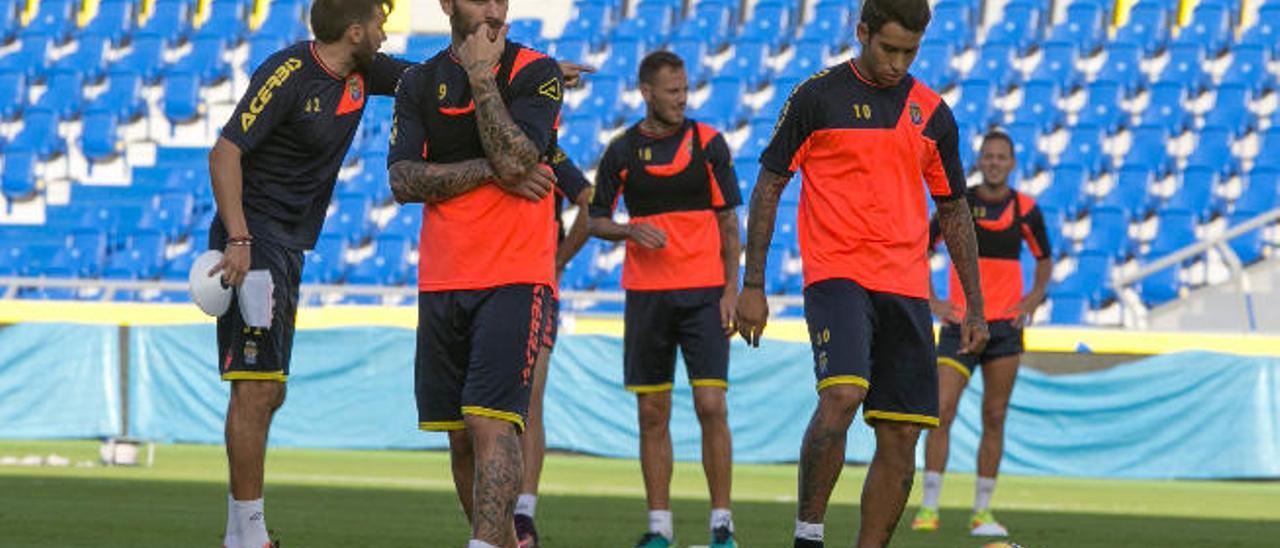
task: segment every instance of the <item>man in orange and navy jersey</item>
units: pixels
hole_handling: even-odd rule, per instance
[[[555,279],[556,232],[551,169],[541,162],[551,145],[562,98],[562,76],[555,60],[506,39],[507,2],[455,0],[441,2],[452,28],[452,46],[405,72],[398,89],[388,162],[390,183],[399,202],[424,202],[419,271],[419,320],[415,383],[421,430],[448,431],[456,491],[473,527],[469,548],[511,547],[517,544],[512,514],[523,470],[520,434],[529,401],[534,366],[543,341],[548,304]]]
[[[703,457],[711,498],[711,547],[734,547],[730,509],[731,445],[726,403],[729,339],[736,297],[740,249],[736,208],[741,201],[727,143],[715,129],[685,117],[688,83],[683,61],[671,52],[661,51],[646,56],[639,69],[640,88],[647,105],[647,116],[610,144],[598,169],[590,223],[591,234],[604,239],[627,242],[621,285],[627,290],[624,333],[625,387],[637,395],[641,440],[641,460],[649,510],[649,529],[636,546],[648,548],[670,547],[674,535],[669,496],[672,462],[672,447],[668,428],[677,346],[682,350],[693,389],[695,408],[702,428]],[[626,225],[613,221],[613,212],[621,198],[631,218]]]
[[[764,272],[780,194],[797,169],[803,174],[798,231],[803,262],[805,314],[811,338],[819,401],[801,447],[795,547],[823,547],[825,509],[844,463],[847,430],[859,406],[876,433],[876,449],[862,494],[858,547],[887,546],[903,510],[913,480],[915,449],[921,428],[938,426],[937,374],[929,296],[927,191],[938,205],[942,228],[970,305],[962,325],[962,352],[980,351],[987,337],[978,277],[976,243],[969,211],[964,200],[965,179],[958,157],[958,133],[950,110],[938,94],[907,74],[931,16],[927,0],[865,0],[856,34],[862,47],[857,58],[820,72],[794,89],[765,153],[750,208],[745,279],[737,312],[738,331],[752,344],[757,346],[768,316]]]
[[[961,394],[974,370],[980,363],[983,374],[982,434],[978,454],[978,475],[970,531],[975,536],[1008,536],[1008,530],[995,519],[989,508],[1002,455],[1005,418],[1023,347],[1023,329],[1043,300],[1052,274],[1052,254],[1043,216],[1033,198],[1009,188],[1008,177],[1016,165],[1013,142],[1007,134],[995,130],[984,137],[978,161],[984,183],[968,191],[965,197],[972,210],[977,234],[982,287],[992,339],[981,354],[959,353],[960,332],[959,323],[964,316],[966,303],[955,270],[951,269],[949,301],[939,300],[931,290],[930,301],[935,315],[943,322],[938,349],[940,426],[930,431],[926,439],[924,499],[911,527],[915,530],[931,531],[938,529],[938,505],[949,448],[949,432]],[[1033,288],[1024,295],[1020,256],[1023,242],[1037,260]],[[940,225],[935,218],[930,229],[931,249],[941,239]]]

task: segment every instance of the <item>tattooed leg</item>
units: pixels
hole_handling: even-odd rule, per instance
[[[465,420],[474,450],[475,473],[474,478],[474,507],[472,513],[472,537],[498,547],[513,548],[516,544],[513,518],[517,496],[521,485],[522,473],[522,458],[521,441],[513,424],[502,420],[483,417],[467,416]]]
[[[857,544],[858,548],[877,548],[887,546],[899,521],[912,486],[915,468],[915,450],[921,427],[915,424],[880,421],[875,424],[876,450],[865,481],[861,502],[861,524]]]
[[[819,395],[819,403],[806,432],[802,447],[799,468],[798,505],[798,520],[810,523],[822,523],[831,494],[844,465],[845,449],[847,432],[856,410],[865,396],[867,390],[854,385],[837,385],[823,389]]]

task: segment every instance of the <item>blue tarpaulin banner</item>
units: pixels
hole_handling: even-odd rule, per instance
[[[1136,478],[1280,478],[1280,359],[1191,352],[1152,357],[1100,371],[1052,376],[1026,367],[1020,371],[1008,415],[1003,473]],[[380,449],[443,448],[447,443],[444,434],[418,432],[413,388],[414,334],[411,330],[388,328],[341,328],[297,332],[287,400],[272,426],[271,443],[276,446]],[[0,437],[84,437],[116,433],[118,422],[116,328],[32,324],[0,329]],[[229,386],[218,379],[214,329],[209,325],[130,328],[129,423],[131,435],[162,442],[221,443]],[[622,389],[622,341],[614,336],[562,335],[551,368],[544,407],[549,447],[611,457],[636,458],[639,449],[635,397]],[[736,462],[794,462],[816,400],[810,350],[806,344],[766,340],[758,350],[733,343],[728,402]],[[980,371],[966,390],[952,431],[950,471],[973,471],[980,431],[982,387]],[[700,459],[700,434],[683,365],[678,368],[671,428],[676,458],[684,460]],[[867,462],[875,449],[872,431],[857,417],[849,434],[848,461]]]
[[[121,433],[120,403],[119,334],[118,327],[62,324],[19,324],[0,327],[0,437],[35,439],[48,438],[86,438],[110,436]]]

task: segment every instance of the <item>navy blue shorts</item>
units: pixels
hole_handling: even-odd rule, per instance
[[[988,326],[990,337],[988,344],[980,355],[960,354],[961,328],[959,324],[944,323],[940,331],[938,347],[938,364],[950,366],[969,378],[980,364],[984,364],[999,358],[1024,353],[1024,330],[1013,326],[1011,319],[991,322]]]
[[[805,314],[813,350],[818,391],[840,384],[858,385],[868,390],[862,411],[868,423],[878,420],[916,423],[929,427],[938,426],[938,384],[931,314],[927,300],[867,290],[849,279],[828,279],[811,284],[804,289]]]
[[[548,302],[551,298],[550,288],[542,285],[516,284],[481,290],[423,292],[419,293],[419,325],[417,333],[415,384],[420,429],[434,431],[460,430],[464,428],[463,415],[481,416],[510,421],[522,430],[527,412],[534,364],[543,343]]]
[[[626,390],[637,393],[671,391],[674,379],[677,345],[682,352],[691,384],[696,387],[707,386],[727,388],[729,342],[721,323],[719,303],[724,291],[723,287],[654,291],[627,291],[624,324],[624,371]]]
[[[286,381],[289,373],[303,263],[303,252],[277,244],[265,239],[255,239],[250,247],[251,259],[250,270],[269,270],[273,284],[273,301],[271,325],[269,329],[251,328],[246,325],[240,312],[237,298],[232,298],[229,310],[217,319],[217,337],[219,365],[222,380],[265,380]],[[215,223],[210,233],[209,249],[224,250],[226,235],[220,223]]]
[[[543,346],[549,349],[553,349],[558,336],[558,327],[560,304],[558,298],[552,296],[547,299],[546,314],[544,319],[543,342]]]

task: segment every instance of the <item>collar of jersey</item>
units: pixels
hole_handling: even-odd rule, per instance
[[[322,58],[318,54],[315,48],[315,41],[313,40],[309,42],[309,49],[313,58],[323,71],[335,80],[342,81],[344,79],[333,72],[330,68],[326,66]]]
[[[858,69],[853,59],[851,59],[847,62],[856,78],[863,83],[875,89],[882,90],[888,90],[897,86],[886,86],[880,85],[865,77]]]

